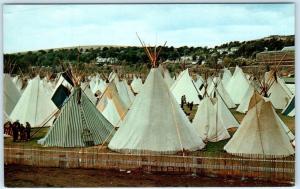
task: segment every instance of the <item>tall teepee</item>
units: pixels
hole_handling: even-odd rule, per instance
[[[64,105],[57,119],[44,138],[39,141],[40,144],[47,146],[72,147],[82,147],[101,144],[107,142],[109,142],[115,131],[113,126],[104,117],[96,108],[86,95],[81,89],[80,87],[74,87],[72,94]]]
[[[200,103],[200,99],[199,97],[200,93],[189,74],[189,72],[187,68],[186,70],[182,71],[175,82],[174,83],[171,87],[170,89],[175,97],[175,98],[180,105],[181,101],[181,98],[184,94],[186,97],[186,101],[189,102],[193,102],[194,104],[198,104]]]
[[[224,149],[229,153],[236,154],[244,156],[251,154],[258,154],[266,156],[270,155],[275,156],[288,156],[294,154],[295,152],[290,142],[289,136],[281,125],[280,121],[278,119],[270,101],[261,97],[259,101],[248,111],[242,122],[240,127],[233,136],[229,142],[225,145]]]
[[[205,145],[197,135],[195,130],[184,113],[179,106],[164,80],[160,71],[157,67],[157,59],[159,52],[157,54],[155,50],[152,54],[147,47],[144,47],[151,62],[153,67],[150,71],[142,89],[134,101],[129,111],[121,124],[119,129],[114,136],[108,146],[111,150],[128,153],[154,153],[161,154],[174,153],[181,151],[189,150],[190,151],[202,149]]]
[[[222,83],[224,87],[226,87],[232,76],[232,75],[229,69],[228,68],[224,68],[223,72]]]
[[[48,121],[57,110],[56,106],[54,104],[51,100],[51,96],[52,90],[48,88],[48,86],[41,80],[39,76],[38,76],[33,79],[29,81],[29,83],[18,102],[12,112],[10,118],[14,121],[18,120],[24,124],[28,121],[32,127],[38,127],[43,126],[46,122],[48,126],[52,124],[52,123]]]
[[[143,85],[142,80],[141,78],[137,78],[135,75],[131,83],[131,86],[134,93],[139,93]]]
[[[118,93],[114,82],[112,82],[108,84],[106,89],[101,96],[99,101],[97,105],[97,109],[102,112],[103,115],[113,126],[118,127],[125,116],[129,107],[126,106],[120,97]]]
[[[254,87],[251,85],[250,84],[240,104],[237,109],[238,112],[242,113],[246,113],[249,109],[249,105],[251,98],[253,95],[255,91]]]
[[[194,119],[192,124],[196,129],[199,136],[200,136],[202,140],[206,141],[215,142],[229,138],[230,138],[230,136],[227,130],[223,124],[220,120],[217,113],[218,111],[218,105],[217,103],[214,105],[210,98],[211,97],[206,96],[201,101],[199,105]]]
[[[213,80],[212,84],[208,87],[207,92],[211,97],[213,97],[217,95],[220,96],[225,103],[228,108],[235,108],[236,106],[234,102],[233,101],[225,88],[224,89],[223,83],[219,77],[215,77]]]
[[[243,98],[249,86],[249,82],[242,70],[242,69],[237,66],[236,65],[235,71],[233,75],[225,86],[228,93],[235,104],[239,104],[242,102],[242,98]]]
[[[202,76],[201,76],[197,74],[196,76],[196,80],[194,82],[195,85],[198,90],[200,91],[201,86],[204,84],[204,80],[203,80]]]
[[[277,77],[277,73],[272,70],[270,72],[266,72],[265,77],[270,79],[268,80],[270,84],[270,86],[268,90],[268,95],[275,109],[284,109],[292,97],[292,93],[291,92],[286,85],[283,80],[278,75]]]

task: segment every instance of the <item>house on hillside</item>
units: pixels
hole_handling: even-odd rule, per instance
[[[119,60],[117,58],[109,57],[108,58],[96,57],[96,61],[98,64],[102,64],[106,63],[113,64],[117,62]]]

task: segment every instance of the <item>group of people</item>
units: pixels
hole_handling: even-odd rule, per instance
[[[191,102],[191,103],[186,101],[186,97],[184,94],[181,98],[181,107],[185,114],[188,116],[191,114],[189,113],[188,113],[183,109],[185,108],[183,108],[185,104],[186,104],[190,111],[192,111],[194,103],[193,105],[193,102]]]
[[[13,136],[13,142],[20,141],[26,141],[30,140],[30,136],[31,128],[30,124],[27,121],[25,126],[18,121],[12,123],[9,121],[7,121],[4,125],[4,133],[8,135]]]
[[[192,101],[191,103],[186,101],[186,97],[184,94],[181,98],[181,107],[183,110],[183,107],[186,103],[187,105],[187,106],[190,110],[190,112],[193,108],[193,104],[194,105]]]

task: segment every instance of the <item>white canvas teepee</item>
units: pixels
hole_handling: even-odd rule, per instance
[[[196,79],[194,83],[197,89],[200,90],[201,85],[205,84],[204,83],[204,81],[202,77],[203,76],[201,76],[197,74],[196,77]]]
[[[102,112],[103,116],[115,127],[118,127],[125,116],[129,107],[126,107],[126,106],[121,99],[118,93],[115,85],[114,82],[110,82],[112,83],[109,83],[106,89],[102,95],[101,96],[99,101],[97,105],[97,109]]]
[[[73,88],[73,86],[64,78],[62,74],[61,74],[58,79],[56,83],[53,91],[52,92],[51,96],[53,96],[53,95],[59,87],[61,85],[62,85],[71,91]]]
[[[172,86],[175,81],[175,80],[172,79],[168,70],[166,68],[164,71],[164,79],[169,88]]]
[[[134,93],[139,93],[143,85],[142,80],[141,78],[137,78],[135,75],[131,83],[131,86]]]
[[[225,103],[228,108],[235,108],[236,106],[235,104],[224,87],[222,82],[217,76],[213,81],[211,85],[208,87],[207,92],[209,96],[214,97],[217,95],[220,96]]]
[[[3,90],[4,94],[3,98],[4,104],[4,112],[6,115],[10,115],[10,114],[13,110],[21,96],[20,92],[19,91],[16,87],[11,78],[8,74],[4,74],[4,78],[3,82],[4,86]]]
[[[242,99],[242,100],[236,111],[240,112],[241,113],[246,113],[249,109],[249,105],[252,95],[253,97],[254,91],[254,87],[251,85],[250,84],[247,90],[247,91]]]
[[[108,146],[111,150],[128,153],[141,153],[145,152],[162,154],[171,153],[175,153],[179,151],[186,150],[192,151],[201,149],[205,146],[201,139],[197,135],[195,130],[184,113],[179,106],[164,80],[158,68],[152,68],[144,84],[142,91],[137,96],[119,129],[114,136]]]
[[[98,91],[101,91],[99,92],[103,93],[107,85],[105,81],[104,81],[99,77],[93,77],[90,82],[90,84],[89,82],[91,90],[94,94]]]
[[[217,108],[218,116],[218,120],[222,126],[223,125],[226,129],[237,127],[239,127],[240,124],[239,123],[230,111],[225,104],[224,100],[219,96],[217,95],[216,101],[217,99],[217,101],[215,105]]]
[[[230,136],[227,130],[224,126],[219,120],[217,113],[217,104],[214,106],[210,98],[208,97],[204,97],[204,98],[200,103],[197,110],[195,117],[192,124],[196,129],[198,134],[201,138],[202,140],[206,141],[215,142],[229,138],[230,138]]]
[[[129,88],[125,82],[126,81],[119,81],[119,78],[117,77],[111,82],[114,82],[116,86],[118,93],[120,97],[124,103],[126,107],[130,107],[134,100],[134,96],[132,92]]]
[[[265,75],[266,79],[270,83],[270,87],[268,91],[269,98],[271,101],[275,109],[284,109],[288,103],[291,98],[292,98],[292,94],[282,79],[277,76],[277,78],[276,79],[269,74],[272,74],[272,70],[271,72],[267,72]]]
[[[203,86],[200,92],[201,95],[203,96],[205,92],[205,90],[210,89],[208,88],[212,88],[213,82],[213,80],[211,76],[209,76],[204,82],[204,79],[202,83],[206,86],[206,88],[204,87]]]
[[[10,118],[14,121],[19,120],[23,124],[29,122],[32,127],[38,127],[43,126],[46,122],[48,126],[52,126],[52,121],[48,121],[57,110],[56,106],[54,104],[51,99],[51,95],[52,91],[47,87],[44,82],[42,82],[39,76],[38,76],[33,79],[29,81],[29,83],[18,102],[12,112]]]
[[[96,105],[97,99],[91,89],[88,82],[84,82],[86,83],[81,83],[81,88],[87,96],[91,102],[95,105]]]
[[[223,73],[222,82],[224,87],[226,87],[232,76],[232,75],[229,69],[228,68],[224,68]]]
[[[181,98],[184,94],[186,97],[186,101],[188,102],[192,102],[195,104],[199,104],[200,102],[200,101],[199,97],[200,93],[189,74],[188,69],[187,69],[183,71],[182,71],[175,82],[171,87],[170,89],[175,97],[176,101],[180,104],[181,102]]]
[[[242,69],[237,66],[236,65],[235,71],[233,75],[229,81],[226,86],[226,89],[229,95],[235,104],[240,104],[249,86],[249,81],[246,77],[242,70]]]
[[[127,80],[125,79],[122,80],[124,86],[125,86],[127,93],[128,96],[131,101],[132,102],[133,102],[135,97],[133,92],[132,92],[131,88],[128,84]]]
[[[237,154],[244,156],[251,154],[258,154],[268,156],[268,155],[279,156],[287,156],[291,155],[295,153],[290,141],[289,137],[285,131],[277,117],[275,112],[270,101],[261,98],[261,100],[248,111],[242,122],[240,127],[233,136],[230,141],[226,144],[224,148],[228,153]]]

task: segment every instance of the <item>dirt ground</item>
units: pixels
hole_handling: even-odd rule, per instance
[[[27,166],[13,165],[4,166],[5,170],[5,174],[4,183],[6,187],[129,187],[127,186],[136,187],[156,187],[179,186],[183,187],[194,186],[228,186],[226,187],[235,186],[290,186],[293,184],[286,184],[272,183],[255,180],[246,180],[210,177],[187,175],[171,175],[156,173],[157,174],[144,173],[137,171],[132,171],[130,174],[125,171],[114,170],[84,169],[71,169],[49,168],[43,168]]]

